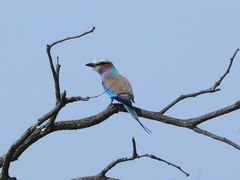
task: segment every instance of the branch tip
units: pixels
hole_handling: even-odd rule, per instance
[[[57,62],[56,67],[61,68],[60,67],[61,66],[59,62],[60,62],[60,59],[58,55],[57,58]],[[59,66],[59,67],[58,67],[58,66]]]
[[[136,145],[136,140],[135,142],[134,136],[132,139],[133,151],[132,157],[135,158],[137,158],[138,157]]]

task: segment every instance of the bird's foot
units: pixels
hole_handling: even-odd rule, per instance
[[[108,107],[113,106],[113,99],[111,99],[111,101],[109,105],[108,106]]]

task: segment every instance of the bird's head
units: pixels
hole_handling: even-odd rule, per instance
[[[112,71],[112,70],[116,71],[116,70],[113,64],[111,64],[113,63],[109,61],[104,59],[99,59],[101,60],[95,60],[91,63],[87,63],[86,66],[92,67],[94,70],[101,74]]]

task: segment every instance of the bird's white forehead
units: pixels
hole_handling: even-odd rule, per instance
[[[94,60],[93,61],[94,64],[98,64],[102,62],[111,62],[105,59],[96,59]]]

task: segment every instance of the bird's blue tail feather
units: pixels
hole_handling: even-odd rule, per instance
[[[137,121],[145,131],[149,134],[151,133],[151,130],[150,130],[146,127],[139,121],[138,116],[136,112],[133,108],[134,107],[132,107],[128,105],[126,105],[124,104],[125,109],[131,114],[133,118],[137,120]]]

